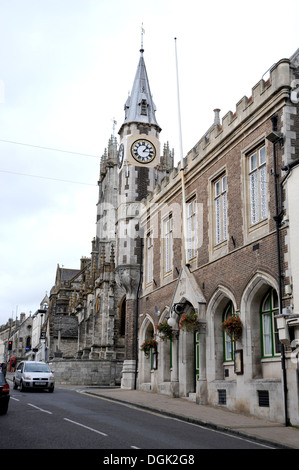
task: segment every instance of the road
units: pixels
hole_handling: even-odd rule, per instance
[[[132,449],[159,449],[163,450],[194,449],[262,449],[266,447],[250,441],[211,430],[158,414],[137,409],[130,405],[120,404],[99,397],[88,395],[82,388],[56,387],[55,392],[51,394],[43,391],[23,392],[11,389],[11,399],[7,415],[0,416],[0,449],[7,449]]]

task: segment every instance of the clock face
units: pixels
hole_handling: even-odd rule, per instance
[[[144,163],[145,164],[149,163],[154,160],[154,159],[156,155],[156,150],[154,145],[150,141],[143,139],[139,139],[132,144],[131,148],[131,152],[134,159],[140,163]]]
[[[118,163],[119,169],[122,165],[124,156],[124,146],[122,143],[119,148],[118,155]]]

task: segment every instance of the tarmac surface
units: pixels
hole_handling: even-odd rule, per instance
[[[244,437],[277,449],[299,449],[299,428],[290,426],[227,410],[226,408],[220,406],[200,405],[187,399],[181,398],[172,398],[166,395],[137,390],[128,390],[114,387],[76,386],[72,386],[56,384],[56,387],[71,388],[79,392],[85,393],[148,411],[178,419],[208,428],[213,429],[233,435]],[[12,386],[13,373],[7,373],[7,379]]]
[[[299,449],[299,429],[297,428],[230,411],[222,407],[217,407],[206,405],[199,405],[192,401],[182,398],[172,398],[166,395],[143,391],[135,390],[128,390],[117,388],[102,388],[86,387],[83,392],[93,395],[132,406],[141,409],[161,414],[220,431],[230,434],[245,437],[260,443],[279,449]]]

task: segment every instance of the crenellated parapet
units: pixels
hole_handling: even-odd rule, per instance
[[[184,159],[184,169],[187,180],[189,174],[199,163],[203,164],[211,158],[213,158],[221,145],[221,150],[230,145],[240,135],[240,131],[245,132],[253,126],[255,122],[265,116],[273,110],[273,103],[277,103],[288,100],[290,96],[292,76],[292,61],[289,59],[283,59],[273,65],[269,72],[269,77],[267,80],[261,79],[252,89],[252,93],[250,97],[244,96],[237,102],[235,112],[229,111],[220,119],[219,114],[220,110],[216,109],[214,123],[187,154]],[[180,177],[181,163],[179,162],[178,167],[171,170],[167,176],[154,189],[152,196],[151,202],[164,196],[165,193],[171,194],[180,183]]]

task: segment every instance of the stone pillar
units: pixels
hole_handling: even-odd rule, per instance
[[[125,358],[123,366],[121,385],[122,388],[131,389],[135,389],[137,369],[136,368],[138,351],[137,350],[137,333],[136,328],[138,319],[137,318],[137,303],[138,287],[140,275],[140,269],[139,265],[123,265],[116,268],[116,279],[118,284],[126,290],[126,319],[125,342]]]
[[[177,330],[173,336],[172,345],[172,360],[171,381],[171,392],[172,396],[177,397],[179,397],[179,331]]]
[[[199,379],[196,384],[196,402],[199,404],[207,404],[207,389],[206,366],[206,322],[200,322],[199,337]]]

